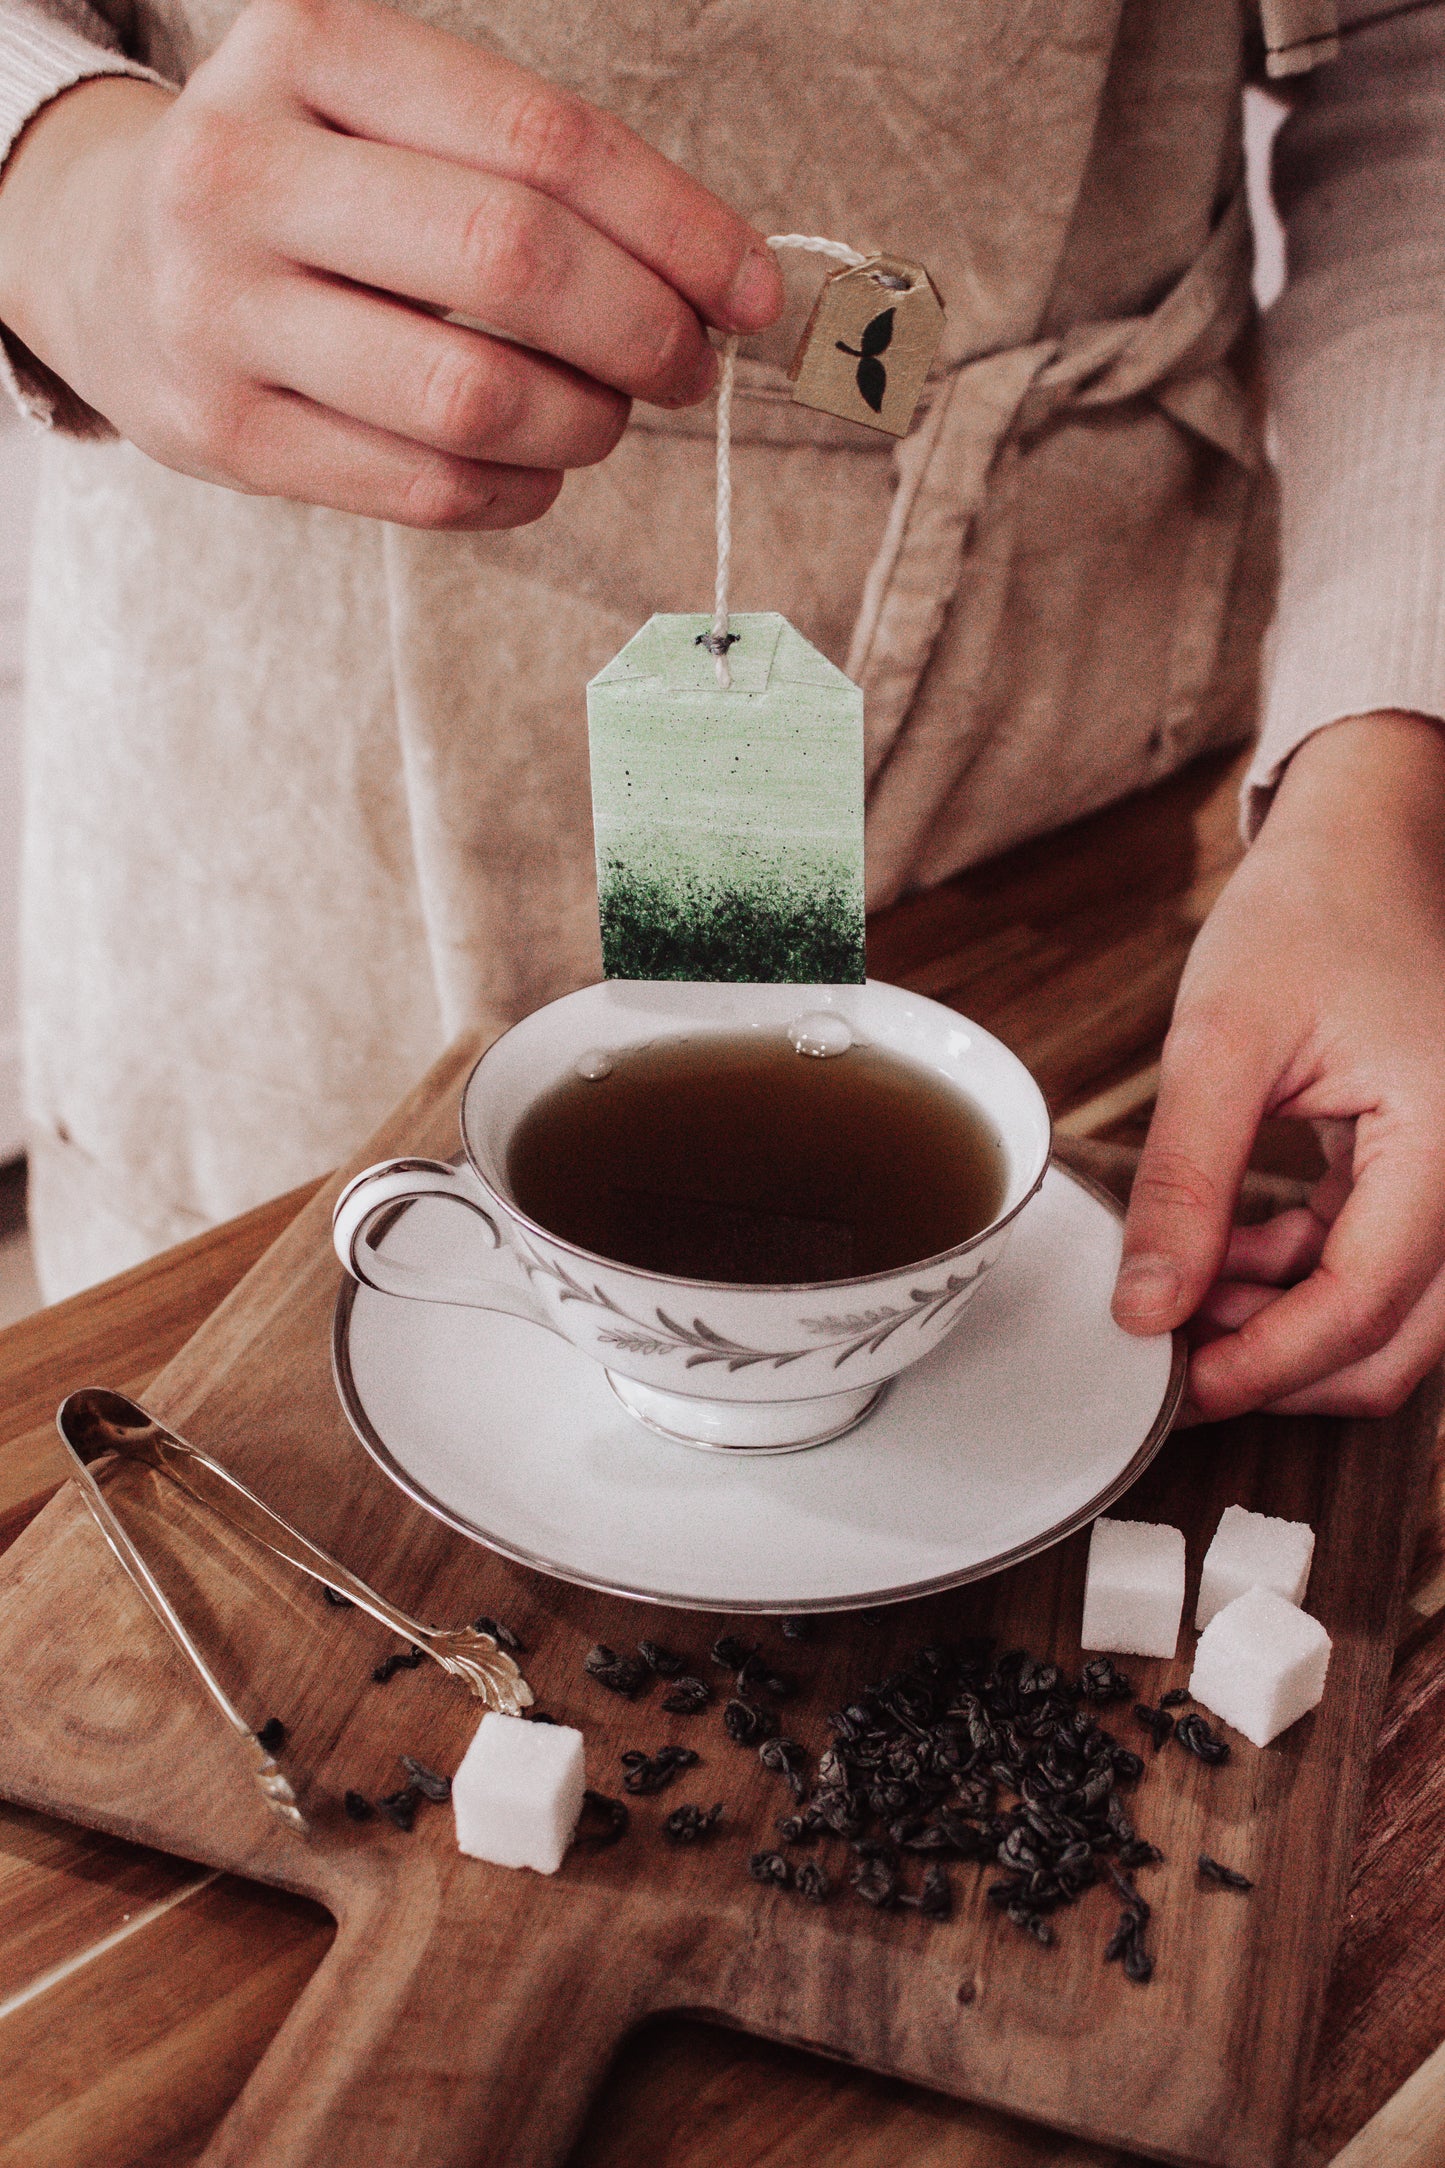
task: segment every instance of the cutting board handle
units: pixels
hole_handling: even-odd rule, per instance
[[[364,2161],[368,2168],[552,2168],[564,2160],[621,2038],[648,2010],[644,1991],[609,1922],[606,1948],[597,1947],[594,1913],[542,1879],[521,1917],[514,1896],[494,1907],[494,1927],[477,1897],[473,1863],[407,1861],[397,1886],[348,1911],[335,1942],[203,2156],[200,2168],[337,2168]]]

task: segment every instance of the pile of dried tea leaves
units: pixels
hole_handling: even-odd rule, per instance
[[[987,1640],[924,1646],[829,1718],[831,1736],[815,1765],[802,1743],[782,1735],[777,1706],[797,1693],[797,1680],[773,1669],[753,1645],[726,1634],[709,1651],[713,1664],[736,1674],[721,1724],[735,1746],[756,1747],[763,1767],[789,1787],[794,1805],[776,1821],[780,1848],[751,1853],[747,1871],[757,1883],[826,1903],[841,1881],[817,1848],[842,1843],[853,1855],[845,1879],[859,1900],[878,1910],[908,1908],[935,1922],[950,1918],[954,1903],[947,1863],[973,1862],[1000,1870],[985,1886],[985,1899],[1013,1925],[1046,1947],[1054,1941],[1052,1917],[1098,1885],[1111,1885],[1123,1905],[1104,1955],[1138,1985],[1150,1980],[1155,1966],[1145,1940],[1152,1909],[1133,1878],[1164,1855],[1137,1831],[1126,1797],[1145,1775],[1145,1760],[1100,1721],[1109,1704],[1133,1704],[1132,1718],[1149,1736],[1155,1758],[1171,1741],[1210,1767],[1228,1760],[1229,1748],[1197,1712],[1174,1715],[1190,1697],[1177,1687],[1154,1706],[1134,1703],[1132,1684],[1106,1655],[1091,1658],[1075,1680],[1020,1648],[998,1653]],[[584,1666],[595,1680],[632,1699],[652,1675],[683,1681],[686,1660],[644,1643],[635,1659],[593,1649]],[[676,1809],[665,1832],[673,1842],[693,1842],[711,1830],[720,1810]],[[638,1752],[623,1759],[643,1777],[628,1789],[653,1789],[654,1761]],[[1201,1860],[1200,1873],[1233,1889],[1246,1888],[1245,1878]],[[703,1691],[689,1706],[693,1714],[713,1698],[701,1680],[685,1675]]]

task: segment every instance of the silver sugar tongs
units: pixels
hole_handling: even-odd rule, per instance
[[[534,1700],[515,1663],[490,1636],[472,1627],[434,1628],[411,1618],[280,1518],[224,1467],[162,1425],[134,1400],[112,1391],[92,1387],[69,1395],[57,1412],[57,1428],[72,1461],[81,1492],[110,1547],[195,1670],[216,1706],[247,1746],[255,1764],[254,1776],[269,1806],[296,1832],[308,1830],[288,1780],[217,1680],[137,1548],[120,1523],[90,1469],[93,1462],[110,1452],[151,1467],[189,1496],[302,1571],[342,1595],[457,1676],[488,1706],[514,1716]]]

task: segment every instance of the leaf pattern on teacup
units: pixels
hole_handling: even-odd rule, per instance
[[[690,1325],[656,1307],[652,1320],[632,1316],[595,1281],[589,1286],[555,1261],[529,1249],[522,1258],[529,1277],[551,1279],[561,1290],[557,1300],[599,1308],[619,1323],[597,1330],[598,1343],[635,1356],[681,1356],[688,1370],[718,1363],[733,1373],[765,1363],[779,1369],[813,1354],[834,1352],[833,1368],[864,1352],[874,1353],[903,1326],[911,1323],[926,1327],[984,1277],[993,1260],[983,1257],[969,1273],[950,1273],[942,1286],[910,1288],[907,1303],[846,1314],[801,1319],[804,1330],[815,1336],[813,1344],[789,1349],[760,1348],[736,1341],[695,1316]]]

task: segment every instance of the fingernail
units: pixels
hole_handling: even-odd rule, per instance
[[[656,402],[670,408],[681,408],[693,405],[707,397],[714,387],[718,373],[718,358],[714,348],[705,344],[693,377],[681,389],[655,394]]]
[[[1159,1328],[1172,1321],[1180,1290],[1178,1270],[1169,1259],[1158,1255],[1140,1254],[1126,1258],[1120,1269],[1112,1303],[1113,1316],[1121,1325],[1140,1324]]]
[[[725,313],[730,325],[738,330],[759,329],[772,322],[781,310],[783,297],[780,276],[770,252],[750,250],[742,260],[725,304]]]

